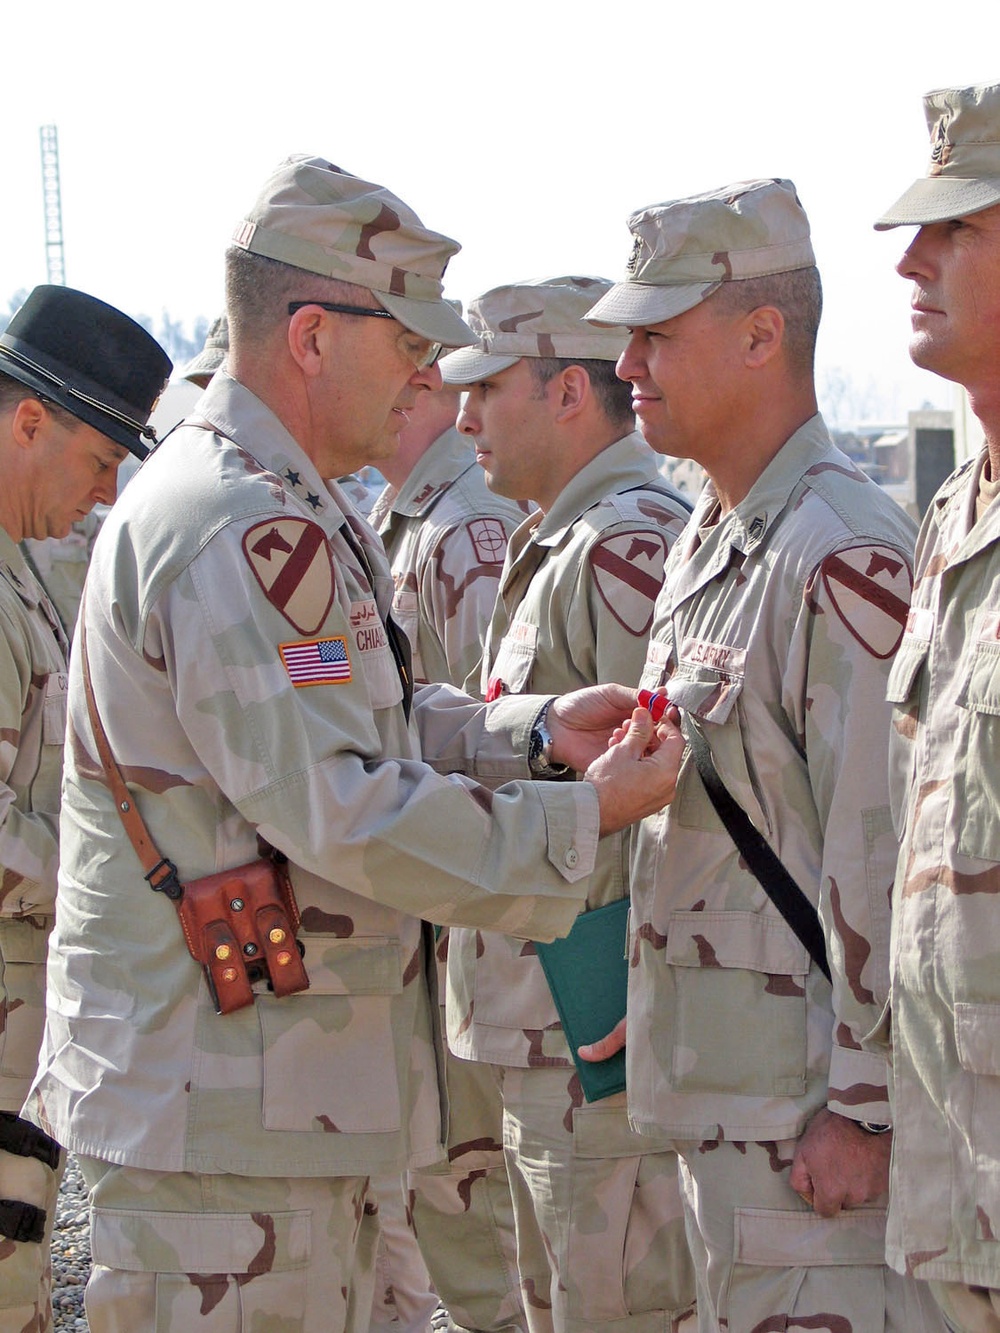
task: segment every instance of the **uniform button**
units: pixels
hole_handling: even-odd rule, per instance
[[[579,855],[577,851],[574,847],[570,847],[565,854],[565,864],[568,868],[573,869],[577,866],[579,859]]]

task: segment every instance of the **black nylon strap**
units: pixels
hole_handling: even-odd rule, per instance
[[[708,743],[696,725],[685,715],[683,729],[704,786],[715,810],[751,872],[759,882],[776,908],[827,980],[831,980],[825,940],[818,913],[776,855],[725,786],[714,764]]]
[[[54,1171],[58,1163],[60,1152],[59,1144],[35,1125],[10,1112],[0,1112],[0,1149],[21,1157],[34,1157]]]
[[[24,1202],[4,1199],[0,1199],[0,1234],[16,1242],[41,1243],[44,1237],[46,1218],[46,1214],[44,1210]]]

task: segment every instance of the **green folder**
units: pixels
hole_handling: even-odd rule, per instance
[[[534,943],[543,969],[588,1103],[626,1089],[624,1048],[603,1062],[593,1063],[578,1059],[577,1047],[606,1036],[625,1015],[628,972],[626,936],[630,901],[627,897],[579,915],[567,937],[550,943]]]

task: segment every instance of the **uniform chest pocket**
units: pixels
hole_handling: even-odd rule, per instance
[[[923,669],[929,653],[930,640],[907,634],[903,639],[890,671],[887,684],[886,697],[896,710],[889,736],[890,797],[895,835],[898,841],[903,837],[907,802],[906,794],[913,779],[916,756],[913,740],[915,734],[919,692]]]
[[[803,1095],[806,1084],[806,977],[809,970],[809,955],[783,922],[752,912],[672,912],[669,922],[665,959],[670,968],[676,995],[676,1025],[670,1068],[670,1085],[679,1091],[726,1093],[760,1097]]]
[[[771,825],[753,757],[747,751],[739,706],[744,687],[743,674],[725,673],[684,664],[670,677],[666,688],[671,699],[682,711],[691,714],[701,727],[710,745],[715,766],[726,787],[757,829],[767,838],[771,833]],[[679,825],[716,833],[724,827],[713,808],[691,755],[685,761],[673,806]]]
[[[68,679],[66,672],[56,672],[47,676],[43,690],[43,744],[61,746],[65,744],[67,715]]]
[[[414,679],[419,681],[427,678],[419,651],[419,602],[417,593],[409,587],[398,587],[394,593],[392,605],[392,616],[396,624],[405,634],[410,644],[412,656]]]
[[[982,641],[975,645],[971,657],[971,665],[957,700],[966,722],[967,743],[957,747],[954,781],[956,809],[962,813],[958,847],[959,853],[976,859],[1000,862],[1000,823],[995,815],[1000,805],[1000,768],[995,761],[1000,749],[1000,644]]]
[[[373,709],[381,709],[396,706],[403,700],[403,687],[398,668],[390,647],[386,630],[374,598],[352,603],[350,616],[352,656],[359,665],[367,685]]]
[[[495,660],[490,670],[489,685],[492,698],[502,692],[517,694],[529,692],[532,670],[536,659],[538,631],[537,627],[523,622],[515,622],[503,639]]]

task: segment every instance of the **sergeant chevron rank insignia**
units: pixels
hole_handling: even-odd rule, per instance
[[[614,534],[596,544],[591,551],[589,557],[595,583],[602,598],[616,619],[634,636],[644,636],[652,623],[655,601],[661,587],[667,550],[666,539],[646,529]]]
[[[295,629],[305,635],[314,634],[324,622],[333,600],[334,588],[332,565],[324,531],[319,526],[304,519],[290,517],[266,520],[250,528],[243,537],[243,549],[249,564],[266,597]]]

